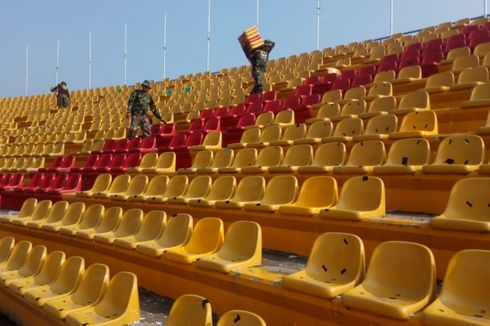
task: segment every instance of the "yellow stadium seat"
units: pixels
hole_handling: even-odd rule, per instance
[[[59,273],[54,281],[46,285],[34,287],[25,292],[24,295],[25,300],[34,305],[40,307],[44,305],[49,300],[55,299],[73,292],[78,285],[85,271],[85,262],[82,257],[72,256],[64,262]]]
[[[296,139],[300,139],[305,137],[306,132],[306,128],[307,129],[305,124],[297,124],[293,125],[287,126],[280,140],[270,142],[270,145],[275,146],[283,146],[292,145]]]
[[[27,258],[32,247],[32,243],[28,241],[21,241],[17,243],[12,249],[7,259],[0,263],[0,273],[14,271],[22,267]]]
[[[106,209],[103,216],[99,223],[93,227],[89,228],[81,228],[75,232],[75,236],[78,237],[92,240],[96,234],[104,234],[110,232],[118,227],[122,217],[123,212],[121,207],[113,207]]]
[[[321,235],[316,239],[308,259],[305,269],[284,277],[282,286],[288,289],[309,294],[327,299],[332,299],[342,294],[358,285],[364,277],[365,273],[365,263],[364,246],[362,240],[356,235],[345,233],[329,232]]]
[[[360,285],[342,295],[342,303],[348,307],[362,310],[396,319],[407,319],[413,314],[423,309],[435,297],[435,284],[436,278],[434,258],[430,249],[420,244],[400,241],[390,241],[379,244],[372,255],[365,279]]]
[[[481,67],[467,68],[461,72],[455,85],[451,86],[451,90],[455,90],[470,89],[478,85],[488,82],[489,73],[488,72],[488,68],[484,66],[479,66]]]
[[[135,194],[127,198],[128,201],[156,201],[159,196],[164,192],[168,182],[168,176],[157,176],[152,178],[148,185],[142,193]]]
[[[318,111],[315,117],[310,119],[306,120],[306,123],[311,124],[315,122],[322,121],[328,121],[332,119],[333,117],[337,117],[340,116],[341,112],[340,104],[338,103],[330,102],[332,103],[326,103],[321,106]]]
[[[282,133],[282,129],[280,125],[273,125],[264,128],[261,133],[260,141],[258,142],[253,142],[247,143],[247,147],[264,147],[269,146],[271,142],[280,140],[281,138]]]
[[[95,305],[75,312],[69,313],[66,319],[66,324],[74,326],[80,326],[93,324],[104,325],[124,325],[136,322],[140,319],[140,309],[138,289],[137,278],[135,274],[127,272],[118,272],[111,280],[100,302]]]
[[[13,248],[15,243],[15,239],[14,238],[9,236],[6,236],[1,239],[0,240],[0,264],[4,262],[8,259],[11,252]]]
[[[424,165],[428,164],[430,156],[430,144],[425,138],[408,138],[406,139],[401,139],[396,141],[391,144],[387,159],[384,165],[374,167],[374,174],[410,174],[421,170]]]
[[[396,79],[396,72],[393,70],[388,70],[386,71],[378,72],[375,76],[373,81],[373,85],[376,84],[385,83],[389,83],[391,86],[391,81]],[[368,93],[367,101],[368,100],[372,98],[370,98],[371,94]],[[393,94],[388,94],[391,95]]]
[[[25,224],[28,228],[39,229],[44,225],[42,224],[53,223],[60,221],[68,210],[69,204],[67,201],[59,201],[54,203],[47,214],[43,218],[39,219],[35,219],[33,218]]]
[[[213,325],[211,304],[209,303],[208,299],[197,295],[190,294],[186,294],[179,297],[173,304],[167,319],[166,324],[168,326],[179,326],[183,325],[204,326],[211,326]]]
[[[334,178],[327,176],[318,176],[314,177],[311,177],[305,180],[302,185],[297,200],[293,203],[288,205],[284,205],[279,208],[279,212],[284,214],[303,215],[314,215],[319,213],[323,209],[328,208],[336,204],[338,199],[338,192],[337,183]]]
[[[241,326],[266,326],[265,321],[258,315],[254,313],[248,311],[242,310],[231,310],[222,315],[218,321],[217,326],[236,326],[234,325]]]
[[[333,131],[333,125],[331,121],[316,121],[311,124],[304,138],[294,140],[293,144],[317,144],[321,142],[323,138],[327,138],[331,136]]]
[[[248,176],[241,179],[234,194],[232,198],[228,200],[219,200],[215,202],[215,206],[221,208],[239,208],[244,207],[245,204],[259,201],[262,197],[265,190],[266,185],[265,179],[261,176]]]
[[[489,301],[488,297],[490,280],[490,251],[486,250],[463,250],[455,254],[449,263],[442,287],[441,292],[436,300],[428,307],[424,311],[422,315],[424,325],[434,326],[441,325],[451,325],[455,326],[472,325],[488,325],[490,322],[490,317],[488,313]]]
[[[112,183],[112,175],[110,174],[101,174],[97,176],[97,177],[94,184],[91,189],[88,190],[75,193],[76,196],[89,197],[93,196],[96,193],[102,193],[107,192]]]
[[[485,126],[479,128],[475,133],[483,135],[490,134],[490,111],[487,116],[487,118]]]
[[[370,104],[368,111],[363,113],[359,114],[359,117],[364,118],[370,118],[374,117],[378,115],[384,115],[389,114],[394,112],[396,108],[396,98],[393,96],[385,96],[383,97],[375,98]]]
[[[351,150],[347,161],[345,165],[334,167],[333,172],[336,173],[352,174],[359,173],[367,173],[372,171],[374,167],[379,166],[384,163],[386,157],[384,143],[379,140],[372,140],[370,141],[362,141],[354,145]]]
[[[47,313],[56,318],[65,319],[68,314],[93,306],[100,301],[109,283],[110,277],[109,269],[107,265],[97,263],[90,265],[84,273],[76,290],[75,291],[64,296],[49,300],[44,304],[43,308]]]
[[[272,124],[274,120],[274,116],[273,112],[268,111],[270,112],[265,112],[261,113],[258,115],[254,125],[245,126],[245,129],[253,128],[256,127],[263,128]]]
[[[79,222],[75,224],[60,226],[59,231],[60,233],[73,236],[76,232],[80,230],[84,230],[94,228],[98,225],[101,219],[105,212],[105,207],[100,204],[91,204],[86,210],[84,214]]]
[[[193,218],[188,214],[178,214],[168,219],[163,232],[158,239],[140,243],[136,247],[136,251],[149,256],[158,257],[162,255],[167,250],[180,247],[186,244],[193,230]]]
[[[462,102],[462,107],[464,108],[481,107],[485,107],[490,106],[490,82],[488,82],[483,84],[475,86],[472,91],[471,95],[470,100]]]
[[[94,235],[94,240],[97,242],[112,244],[116,238],[122,238],[130,236],[135,235],[140,228],[144,213],[141,209],[133,208],[135,209],[130,209],[125,212],[118,226],[112,230],[104,233],[99,233]]]
[[[245,166],[241,168],[240,172],[245,173],[259,173],[268,171],[269,167],[278,165],[282,162],[283,158],[283,150],[281,146],[270,146],[263,148],[260,152],[254,165],[249,166]]]
[[[191,150],[195,151],[206,150],[204,149],[214,150],[221,149],[222,145],[222,133],[218,131],[214,131],[207,133],[201,145],[197,145],[191,146]]]
[[[434,136],[438,134],[438,124],[437,115],[433,111],[427,110],[428,111],[412,112],[405,115],[403,119],[400,127],[398,132],[394,132],[390,134],[390,138],[396,139],[405,138],[417,138],[429,136]]]
[[[273,212],[279,209],[280,206],[290,204],[295,200],[298,190],[298,181],[293,175],[282,175],[280,176],[276,176],[269,180],[268,182],[262,199],[256,202],[247,203],[243,206],[247,210],[252,210]]]
[[[332,121],[338,121],[343,119],[352,118],[356,118],[361,114],[365,112],[366,108],[366,101],[361,99],[362,100],[351,100],[347,102],[343,105],[342,109],[339,115],[330,117],[331,122]]]
[[[197,169],[196,173],[205,173],[207,174],[212,173],[216,173],[221,168],[228,167],[232,164],[234,157],[234,151],[229,148],[225,148],[227,149],[222,149],[216,153],[212,162],[210,166],[209,167],[201,168]]]
[[[63,226],[68,226],[78,224],[85,212],[85,204],[82,202],[72,202],[69,206],[65,213],[60,220],[51,222],[46,221],[46,223],[41,225],[41,229],[51,231],[57,232]]]
[[[449,90],[455,83],[455,78],[454,73],[450,71],[446,71],[432,75],[428,78],[424,90],[430,94],[443,92]]]
[[[261,265],[262,261],[262,237],[260,225],[257,223],[249,221],[236,221],[229,226],[222,246],[216,253],[202,257],[194,263],[197,267],[210,270],[227,273],[234,269],[245,267],[249,267]]]
[[[8,287],[11,283],[11,282],[36,275],[39,271],[46,257],[47,252],[47,248],[41,245],[37,245],[30,250],[22,265],[18,269],[6,270],[0,272],[0,280],[3,285]]]
[[[232,149],[237,149],[247,147],[248,143],[255,143],[260,142],[261,134],[261,129],[258,127],[254,126],[254,127],[244,130],[243,134],[241,136],[240,142],[230,144],[226,147]]]
[[[394,80],[390,82],[395,85],[398,84],[407,83],[422,79],[422,70],[420,66],[418,65],[413,65],[411,66],[407,66],[401,69],[398,74],[397,78]]]
[[[12,281],[9,285],[9,289],[15,293],[20,295],[24,295],[28,291],[32,289],[37,287],[46,285],[53,282],[56,278],[61,268],[65,261],[65,253],[61,251],[53,251],[46,257],[45,261],[40,270],[36,275]]]
[[[298,170],[301,166],[308,166],[312,163],[313,157],[313,146],[306,144],[301,144],[299,145],[294,145],[289,147],[283,160],[280,164],[273,166],[269,167],[268,171],[271,173],[294,172]]]
[[[402,96],[402,97],[398,106],[395,110],[395,114],[405,114],[411,112],[416,112],[430,110],[430,100],[429,95],[425,90],[420,90]]]
[[[354,136],[362,134],[364,128],[363,124],[363,120],[359,118],[347,118],[349,119],[344,119],[338,122],[333,135],[334,136],[322,139],[322,142],[343,142],[352,141]]]
[[[131,180],[131,176],[127,174],[121,174],[123,175],[119,175],[115,178],[113,180],[110,186],[106,191],[94,192],[92,196],[95,198],[109,198],[109,196],[116,194],[121,194],[125,192],[127,190]]]
[[[294,111],[290,109],[286,109],[286,110],[279,111],[275,117],[274,120],[273,125],[278,125],[283,127],[296,124],[295,123],[295,116]]]
[[[119,237],[114,240],[114,245],[125,248],[130,249],[135,249],[139,243],[150,241],[157,239],[161,234],[165,226],[166,222],[166,212],[159,210],[154,210],[156,211],[151,211],[145,214],[145,216],[141,224],[141,226],[135,234],[123,237]]]
[[[188,243],[181,247],[170,249],[164,252],[164,258],[183,263],[189,264],[204,256],[212,254],[218,250],[222,244],[224,239],[224,226],[221,219],[212,217],[207,217],[199,220],[196,224]]]
[[[197,176],[191,180],[186,192],[180,197],[175,196],[167,199],[167,203],[178,204],[185,204],[189,203],[193,199],[203,199],[208,193],[211,187],[212,183],[212,178],[209,176]]]
[[[358,176],[347,179],[342,188],[340,196],[336,205],[330,208],[322,210],[319,215],[324,218],[330,218],[350,220],[359,220],[371,218],[378,218],[385,215],[385,191],[383,182],[379,177]]]
[[[140,163],[137,167],[132,168],[128,168],[127,167],[126,172],[144,172],[144,169],[150,169],[155,167],[157,163],[158,158],[158,154],[156,153],[145,153]]]
[[[452,63],[459,57],[465,57],[471,55],[471,49],[468,47],[458,47],[460,48],[451,49],[446,56],[446,59],[442,60],[441,59],[441,63],[445,63],[444,64],[448,63]]]
[[[240,172],[243,167],[252,166],[256,164],[257,158],[257,149],[253,148],[243,148],[238,151],[231,165],[227,167],[222,167],[217,170],[221,173],[236,173]]]
[[[398,122],[396,115],[392,114],[386,115],[379,115],[371,117],[369,120],[363,134],[352,137],[354,141],[379,140],[381,140],[389,138],[389,134],[396,131]]]
[[[23,202],[22,206],[18,213],[14,215],[6,215],[0,216],[0,223],[5,222],[9,222],[13,220],[14,219],[22,219],[30,217],[33,213],[38,203],[37,199],[33,197],[27,199]]]
[[[485,154],[485,148],[483,140],[479,135],[454,135],[445,138],[439,146],[434,163],[423,166],[423,172],[430,174],[466,174],[472,171],[476,171],[483,162]]]
[[[458,230],[463,231],[486,232],[490,232],[490,208],[488,205],[488,191],[490,184],[490,178],[466,178],[458,181],[452,188],[446,208],[444,213],[431,219],[431,225],[433,228]]]
[[[474,49],[473,53],[481,58],[485,57],[486,54],[490,53],[490,42],[485,42],[477,45]]]
[[[176,156],[175,152],[165,152],[161,154],[160,154],[156,163],[155,167],[143,169],[142,173],[171,173],[175,172],[176,168]]]
[[[138,195],[143,194],[148,184],[148,176],[144,175],[137,175],[132,178],[126,190],[126,191],[109,195],[109,199],[119,201],[126,201],[130,198]]]
[[[346,90],[343,100],[339,103],[344,104],[353,101],[358,101],[363,99],[366,95],[366,89],[363,85],[358,87],[353,87]]]
[[[461,72],[466,69],[469,68],[473,68],[479,66],[479,57],[476,55],[468,54],[470,55],[456,57],[453,62],[451,70],[454,72]]]
[[[344,143],[338,142],[332,142],[319,145],[315,153],[311,165],[307,166],[302,166],[298,168],[298,173],[309,173],[328,172],[333,170],[335,166],[343,165],[345,161],[346,157],[346,147]]]
[[[208,149],[197,152],[194,158],[193,158],[191,167],[185,168],[179,168],[176,173],[183,174],[189,174],[194,173],[199,169],[206,168],[210,166],[212,162],[213,158],[213,151],[212,151]],[[250,130],[245,131],[246,132]],[[252,130],[254,129],[249,129]]]
[[[221,176],[214,180],[212,186],[207,195],[203,198],[195,199],[190,199],[189,204],[192,206],[210,207],[214,205],[218,200],[229,200],[233,196],[236,186],[236,180],[234,176]]]

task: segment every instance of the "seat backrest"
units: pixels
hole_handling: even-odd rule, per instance
[[[478,67],[468,68],[467,68],[461,72],[458,78],[457,84],[463,84],[477,82],[484,82],[488,81],[488,68],[483,66]]]
[[[388,134],[397,130],[397,123],[398,123],[396,115],[392,114],[382,115],[375,116],[370,119],[369,120],[364,133],[366,135],[384,134]]]
[[[353,136],[357,135],[362,134],[363,130],[363,120],[359,118],[347,118],[349,119],[344,119],[339,122],[338,123],[335,129],[334,133],[334,137],[345,136]]]
[[[160,169],[166,169],[169,171],[175,171],[176,161],[176,156],[175,152],[164,152],[159,155],[155,168]]]
[[[321,145],[316,149],[315,154],[313,158],[312,165],[315,166],[336,166],[341,165],[345,162],[346,156],[346,147],[344,143],[340,142],[336,143],[335,141],[331,143],[326,143]]]
[[[432,75],[428,78],[426,84],[426,88],[442,86],[450,86],[454,85],[455,81],[455,77],[453,73],[450,71],[445,71],[447,72],[443,72]]]
[[[333,123],[330,121],[317,121],[310,125],[307,132],[306,137],[307,138],[322,138],[329,137],[332,135],[333,131]]]
[[[327,176],[314,176],[316,177],[311,177],[305,180],[302,185],[297,199],[295,205],[303,207],[329,207],[335,205],[338,199],[338,189],[336,180],[334,178]]]
[[[366,95],[366,88],[362,86],[358,86],[360,87],[354,87],[347,90],[344,95],[344,100],[359,100],[365,97]]]
[[[490,83],[486,83],[484,84],[478,85],[473,88],[470,99],[473,100],[486,100],[490,99]]]
[[[295,122],[295,118],[294,111],[291,109],[288,109],[281,111],[275,116],[274,121],[275,124],[294,124]]]
[[[454,48],[449,51],[446,58],[449,60],[454,60],[459,57],[471,55],[471,49],[468,47],[457,47],[459,48]]]
[[[430,145],[427,139],[421,138],[409,138],[405,139],[401,139],[396,141],[391,144],[388,155],[385,165],[424,165],[428,163],[430,158]]]
[[[218,131],[211,131],[213,132],[209,132],[205,137],[203,143],[203,145],[208,146],[220,146],[222,141],[222,133]]]
[[[222,220],[218,218],[212,217],[207,217],[199,220],[196,224],[193,231],[188,243],[185,246],[186,251],[193,254],[207,253],[211,253],[217,251],[222,244],[224,240],[224,225]]]
[[[238,168],[255,165],[257,158],[257,149],[253,148],[245,148],[238,151],[232,164],[232,167]]]
[[[146,153],[142,158],[142,159],[139,165],[140,168],[151,168],[155,166],[158,159],[158,154],[156,153]]]
[[[271,113],[270,111],[268,112],[264,112],[259,114],[256,119],[255,124],[255,125],[260,126],[266,126],[272,124],[274,119],[274,115],[272,111]]]
[[[28,241],[18,241],[13,248],[5,264],[5,269],[8,271],[19,269],[23,265],[27,258],[32,247],[32,243]]]
[[[232,149],[224,148],[226,149],[222,149],[216,153],[216,154],[211,165],[212,168],[216,168],[227,167],[231,165],[233,161],[234,157],[234,152]]]
[[[35,209],[35,206],[36,208],[38,202],[36,198],[32,197],[33,198],[29,198],[24,201],[20,210],[17,215],[18,218],[22,218],[26,217],[31,216]],[[1,258],[0,260],[1,262]]]
[[[337,102],[342,100],[342,91],[338,89],[337,90],[333,90],[325,92],[322,98],[322,104],[332,102]]]
[[[341,116],[357,115],[362,113],[365,111],[366,107],[366,101],[364,100],[352,100],[343,105]]]
[[[400,109],[405,108],[414,108],[412,107],[430,109],[430,101],[429,94],[425,91],[419,91],[421,90],[406,94],[401,98],[398,108]]]
[[[283,157],[283,150],[281,146],[269,146],[262,149],[259,154],[255,165],[260,166],[275,166],[279,165],[282,161]]]
[[[221,259],[232,261],[240,261],[249,259],[253,257],[261,257],[262,251],[262,237],[261,228],[258,223],[250,221],[236,221],[231,224],[227,230],[223,244],[217,254]]]
[[[225,200],[231,198],[234,193],[237,184],[235,176],[228,176],[224,175],[226,176],[221,176],[216,179],[213,183],[211,188],[206,198],[208,200]]]
[[[265,191],[266,183],[265,179],[261,176],[248,176],[241,179],[238,185],[234,196],[233,197],[233,201],[242,201],[244,202],[257,201],[261,199]]]
[[[212,179],[210,176],[206,176],[202,175],[204,176],[198,176],[192,179],[186,192],[183,197],[190,198],[200,198],[205,197],[208,193],[211,187],[212,183]]]
[[[259,201],[263,204],[286,204],[290,203],[295,200],[297,194],[298,188],[298,182],[295,176],[289,175],[282,175],[280,176],[276,176],[269,180],[266,187],[263,198]]]
[[[97,263],[90,265],[84,273],[77,288],[73,294],[72,293],[71,298],[75,303],[84,304],[88,304],[98,302],[104,293],[109,283],[110,277],[109,267],[104,264]]]
[[[96,227],[95,229],[96,233],[100,233],[107,232],[114,230],[119,224],[121,220],[123,215],[123,211],[121,207],[111,207],[104,211],[105,212],[100,222]]]
[[[37,245],[31,249],[22,266],[18,269],[18,273],[20,276],[27,277],[37,274],[45,260],[47,253],[47,248],[41,245]]]
[[[173,216],[168,219],[165,227],[162,234],[157,242],[161,247],[166,248],[180,246],[184,245],[188,240],[192,233],[193,229],[193,222],[192,215],[180,213]]]
[[[51,200],[41,200],[37,205],[34,210],[34,211],[31,216],[31,220],[37,220],[44,219],[49,212],[50,212],[52,205],[52,204]]]
[[[469,54],[471,55],[462,56],[455,58],[455,59],[452,65],[452,69],[451,70],[455,71],[460,70],[471,67],[477,67],[479,64],[479,58],[477,55],[473,55]]]
[[[290,147],[287,151],[283,161],[281,165],[288,166],[303,166],[310,165],[312,161],[313,157],[313,146],[306,144],[301,144],[299,145],[294,145]]]
[[[129,185],[131,180],[131,176],[126,174],[121,174],[123,175],[118,175],[112,182],[110,188],[109,187],[108,193],[121,193],[126,191]]]
[[[180,133],[173,135],[173,136],[168,146],[171,147],[178,147],[183,146],[186,141],[187,136],[186,135],[185,133]]]
[[[348,160],[346,165],[351,166],[372,166],[381,165],[385,160],[385,152],[384,143],[379,140],[374,140],[370,141],[365,141],[356,143],[352,148],[349,154]]]
[[[399,79],[408,78],[412,78],[421,79],[422,77],[422,70],[420,66],[418,65],[412,65],[403,68],[399,71],[398,78]]]
[[[95,192],[106,192],[112,183],[112,175],[110,174],[101,174],[99,175],[98,175],[93,186],[92,187],[90,191]]]
[[[240,143],[260,142],[261,129],[257,127],[253,127],[253,128],[246,129],[241,136]]]
[[[38,274],[34,278],[33,283],[37,285],[43,285],[48,284],[54,281],[58,275],[65,261],[65,253],[61,251],[51,251],[45,260]]]
[[[437,135],[438,131],[437,115],[433,111],[427,110],[428,111],[412,112],[405,115],[402,121],[399,131],[402,132],[408,132],[416,130],[421,131],[427,131],[432,132]]]
[[[166,223],[166,213],[161,210],[154,210],[146,213],[140,227],[138,231],[135,235],[135,239],[138,241],[143,240],[152,240],[156,238],[160,235],[164,228]]]
[[[9,236],[6,236],[0,239],[0,263],[1,263],[5,262],[8,258],[13,248],[15,243],[15,239],[14,238]]]
[[[163,194],[167,186],[168,181],[169,177],[164,175],[160,175],[152,178],[148,185],[144,193],[145,196],[157,196]]]
[[[209,150],[204,150],[197,152],[192,162],[192,168],[203,168],[208,167],[211,165],[213,158],[213,151]]]
[[[61,220],[65,214],[70,204],[66,201],[58,201],[53,204],[45,218],[46,222],[48,223],[52,223]]]
[[[148,176],[144,175],[138,175],[134,177],[133,177],[130,182],[126,191],[125,192],[126,195],[131,196],[142,194],[145,190],[148,184]]]
[[[284,140],[293,140],[297,139],[304,138],[304,137],[306,133],[306,125],[304,124],[294,124],[296,125],[291,125],[286,127],[285,131],[282,136],[283,141]]]
[[[133,208],[135,209],[130,209],[125,212],[119,225],[114,231],[114,236],[119,237],[126,236],[135,234],[139,230],[144,214],[142,210],[137,208]]]
[[[232,310],[223,314],[220,318],[218,322],[217,326],[233,326],[237,325],[258,326],[266,326],[265,321],[258,315],[254,313],[248,311],[242,310]]]
[[[55,293],[59,294],[63,294],[71,291],[76,288],[83,275],[85,271],[85,263],[84,258],[77,256],[72,256],[65,260],[57,277],[55,281],[50,284],[50,289]]]
[[[374,84],[376,84],[390,82],[396,78],[396,73],[394,70],[387,68],[389,69],[381,70],[377,70],[379,71],[375,76],[374,80]],[[369,92],[368,96],[374,95]],[[393,94],[389,94],[387,95],[391,95]]]
[[[81,202],[72,202],[69,206],[61,221],[62,225],[71,225],[77,223],[84,216],[85,212],[85,203]]]
[[[113,155],[111,154],[102,154],[96,162],[95,165],[95,167],[108,167],[110,163],[113,159]]]
[[[186,294],[179,297],[173,304],[167,319],[167,325],[171,326],[190,325],[194,325],[213,326],[211,305],[206,298],[192,294]]]
[[[356,177],[351,177],[343,184],[339,200],[336,206],[341,209],[345,209],[359,211],[370,211],[385,206],[385,190],[383,181],[379,177],[358,176]]]
[[[105,206],[100,204],[91,204],[86,210],[78,226],[81,229],[95,228],[97,226],[104,215],[105,211]]]
[[[316,117],[319,118],[328,118],[335,117],[339,116],[341,112],[340,105],[340,104],[332,102],[328,103],[326,103],[322,105],[317,113]]]
[[[183,196],[189,184],[189,180],[188,180],[187,176],[181,175],[174,175],[168,182],[164,192],[162,196],[170,198],[171,197],[178,197]]]
[[[112,277],[106,291],[103,296],[101,301],[94,307],[96,313],[103,316],[106,315],[116,316],[124,314],[128,320],[139,320],[140,316],[138,287],[137,278],[135,274],[128,272],[119,272]]]
[[[477,135],[452,135],[444,139],[439,146],[436,157],[433,164],[443,165],[460,164],[464,165],[469,164],[475,165],[482,164],[485,156],[485,146],[482,138]]]
[[[448,218],[454,218],[459,219],[463,217],[469,220],[490,222],[490,208],[488,205],[488,191],[490,184],[490,178],[466,178],[458,181],[452,188],[444,214]]]

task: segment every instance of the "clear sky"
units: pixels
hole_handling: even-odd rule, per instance
[[[0,97],[25,95],[25,47],[29,44],[29,95],[46,93],[55,81],[56,45],[58,38],[61,44],[60,57],[60,80],[66,80],[71,90],[88,88],[88,33],[92,31],[92,88],[123,83],[123,38],[124,24],[128,24],[128,60],[127,73],[128,85],[146,79],[161,80],[163,75],[163,16],[167,13],[167,77],[176,78],[182,74],[195,73],[206,70],[207,18],[208,0],[132,0],[0,0]],[[320,37],[320,48],[389,35],[389,0],[345,0],[341,1],[321,0]],[[271,59],[314,50],[316,46],[316,0],[260,0],[260,31],[263,36],[277,42]],[[216,71],[226,67],[247,64],[236,38],[242,30],[256,23],[256,0],[212,0],[210,71]],[[484,0],[394,0],[394,32],[404,32],[442,22],[483,15]]]

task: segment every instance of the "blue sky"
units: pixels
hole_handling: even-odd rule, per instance
[[[181,0],[177,1],[161,0],[132,1],[126,0],[0,0],[0,42],[2,46],[0,53],[0,97],[6,97],[23,95],[25,86],[25,48],[29,44],[29,95],[46,93],[55,80],[56,46],[58,38],[61,44],[60,57],[60,80],[66,80],[71,90],[88,88],[88,33],[92,31],[92,88],[123,83],[123,36],[124,24],[128,24],[128,85],[146,79],[161,80],[163,75],[163,16],[167,13],[167,75],[173,79],[182,74],[194,73],[206,70],[207,0]],[[321,0],[320,48],[389,35],[389,0],[347,0],[341,1]],[[316,46],[316,0],[260,0],[260,31],[262,35],[275,41],[276,46],[270,58],[276,58],[313,50]],[[247,63],[236,40],[241,31],[256,23],[256,0],[212,0],[212,9],[210,68],[214,72],[225,67],[238,66]],[[482,15],[484,7],[482,0],[394,0],[394,32],[404,32],[450,20]]]

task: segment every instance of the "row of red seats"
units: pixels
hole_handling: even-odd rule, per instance
[[[140,162],[142,157],[142,153],[131,153],[127,154],[125,153],[109,154],[111,153],[103,154],[99,154],[91,153],[87,159],[83,167],[77,167],[71,168],[70,172],[81,173],[124,173],[126,169],[138,166]]]
[[[5,192],[43,193],[50,194],[57,194],[80,191],[82,184],[82,176],[78,173],[47,173],[39,172],[32,175],[31,179],[27,185],[23,185],[24,175],[22,174],[2,174],[0,178],[0,191]]]

